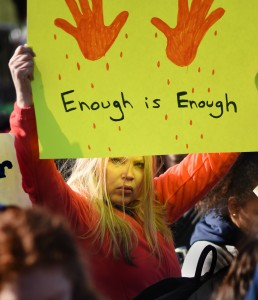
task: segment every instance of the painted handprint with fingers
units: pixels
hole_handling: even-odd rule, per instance
[[[225,11],[222,7],[216,9],[208,15],[210,9],[214,1],[215,0],[193,0],[189,11],[188,0],[178,0],[178,9],[177,24],[175,28],[172,28],[162,20],[155,17],[151,19],[151,23],[159,29],[166,36],[167,40],[166,55],[175,64],[182,67],[190,65],[195,58],[200,44],[206,33],[210,28],[214,24],[224,15]]]
[[[89,3],[90,0],[79,0],[80,8],[75,0],[66,0],[66,3],[76,23],[76,26],[71,25],[68,21],[60,18],[55,19],[54,24],[65,31],[76,39],[82,53],[85,58],[89,60],[97,60],[104,56],[113,44],[126,21],[128,17],[129,13],[126,11],[121,12],[108,27],[104,24],[103,7],[102,0],[91,0],[92,6]]]

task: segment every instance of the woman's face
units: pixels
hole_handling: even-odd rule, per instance
[[[233,222],[242,230],[248,233],[257,233],[258,231],[258,198],[252,198],[246,202],[244,206],[240,207],[239,208],[237,213],[231,218],[233,218]]]
[[[107,166],[106,179],[107,188],[107,192],[112,202],[116,204],[123,204],[127,205],[132,201],[137,199],[138,201],[142,197],[142,192],[144,173],[144,158],[141,156],[135,156],[133,157],[117,157],[109,158]]]

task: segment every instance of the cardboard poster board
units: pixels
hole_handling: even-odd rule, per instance
[[[214,0],[206,1],[192,0],[164,1],[108,0],[84,0],[78,1],[50,0],[40,1],[28,0],[28,42],[36,53],[35,79],[33,83],[33,90],[40,144],[41,158],[61,158],[122,156],[198,152],[258,151],[258,141],[256,135],[258,124],[258,59],[257,18],[258,4],[257,0]]]

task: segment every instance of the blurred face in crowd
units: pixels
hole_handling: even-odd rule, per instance
[[[63,272],[63,271],[57,268],[45,269],[47,268],[36,268],[25,273],[22,273],[19,277],[15,282],[7,283],[4,285],[0,292],[0,300],[72,300],[72,289],[70,281],[66,277]]]
[[[107,192],[112,202],[116,204],[128,204],[132,201],[137,199],[138,201],[142,196],[142,191],[144,175],[144,158],[141,156],[136,156],[132,157],[117,157],[109,158],[107,166],[106,176],[106,180]]]
[[[233,222],[242,230],[247,233],[256,234],[258,233],[258,197],[252,197],[242,206],[238,208],[236,212],[234,212],[231,216]]]

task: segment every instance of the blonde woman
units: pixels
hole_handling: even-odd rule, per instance
[[[16,91],[17,98],[11,118],[11,130],[16,136],[15,145],[18,159],[23,179],[23,186],[34,204],[45,206],[57,213],[62,214],[68,219],[82,249],[93,285],[105,298],[115,300],[132,299],[147,287],[164,278],[181,275],[180,266],[174,249],[172,237],[168,225],[174,222],[208,192],[211,187],[225,174],[239,155],[232,153],[202,154],[188,155],[181,163],[169,169],[163,174],[158,177],[154,178],[155,163],[153,157],[136,156],[132,157],[119,157],[92,159],[78,159],[67,182],[63,178],[56,168],[53,160],[38,160],[38,150],[37,133],[31,87],[31,80],[33,76],[33,60],[34,54],[31,48],[19,45],[9,63]]]

